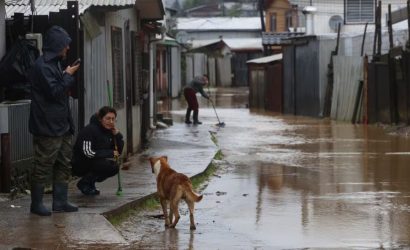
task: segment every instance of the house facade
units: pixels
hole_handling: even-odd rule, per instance
[[[177,39],[189,48],[186,54],[186,67],[185,71],[187,83],[196,75],[201,74],[208,74],[212,84],[219,86],[248,86],[246,61],[254,58],[260,56],[262,51],[261,34],[261,25],[260,18],[256,17],[210,17],[208,18],[178,18],[175,31]],[[209,61],[206,50],[198,53],[199,48],[206,48],[221,41],[228,46],[229,53],[221,53],[222,57],[218,57],[218,60],[215,60],[216,57],[212,55]],[[220,76],[216,77],[216,72],[221,69],[224,69]],[[239,65],[235,68],[231,65]],[[219,66],[216,61],[220,62]]]
[[[374,31],[375,24],[375,12],[377,1],[369,0],[317,0],[313,1],[299,0],[264,0],[264,6],[267,32],[285,32],[306,31],[306,20],[311,14],[313,27],[313,34],[317,35],[337,32],[337,24],[341,22],[341,33],[363,33],[365,24],[368,23],[368,32]],[[406,7],[406,1],[394,0],[384,0],[382,4],[381,22],[383,27],[387,27],[387,20],[388,6],[390,3],[392,11]]]
[[[126,144],[123,156],[126,157],[140,149],[141,145],[146,142],[148,131],[153,127],[154,117],[153,103],[154,97],[154,79],[152,63],[155,59],[153,42],[161,31],[161,24],[156,21],[163,19],[164,9],[161,0],[113,1],[80,1],[70,1],[62,3],[50,0],[39,2],[35,7],[38,15],[34,16],[34,33],[42,34],[50,25],[57,24],[65,28],[73,39],[71,44],[67,62],[72,61],[79,56],[82,60],[82,66],[77,75],[77,88],[73,89],[73,93],[70,103],[76,127],[80,128],[88,124],[91,116],[102,106],[111,105],[117,109],[117,126],[124,136]],[[9,112],[17,112],[20,120],[10,120],[8,128],[13,129],[11,148],[12,164],[20,163],[31,158],[31,136],[28,131],[27,123],[29,110],[29,101],[22,100],[16,103],[2,104],[1,108]],[[6,3],[7,31],[12,32],[16,31],[29,33],[30,29],[25,24],[29,23],[31,13],[29,0],[17,4],[13,1]],[[14,116],[6,117],[4,112],[0,112],[0,120],[4,121]],[[20,167],[13,167],[17,172],[11,174],[18,175],[24,174]]]

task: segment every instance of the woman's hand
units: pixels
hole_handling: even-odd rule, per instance
[[[118,129],[114,127],[114,128],[111,129],[111,130],[113,134],[113,135],[117,135],[119,132],[119,130]]]
[[[113,153],[115,158],[119,157],[120,155],[118,151],[116,150],[115,149]]]

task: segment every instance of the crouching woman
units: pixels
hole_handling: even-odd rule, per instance
[[[96,188],[95,183],[104,181],[104,180],[117,174],[119,170],[118,159],[122,152],[124,144],[123,137],[115,125],[117,113],[115,109],[104,105],[96,114],[91,117],[89,125],[83,128],[78,134],[73,151],[72,163],[73,175],[82,177],[77,184],[78,189],[85,195],[99,195],[100,191]]]

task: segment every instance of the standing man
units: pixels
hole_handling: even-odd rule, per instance
[[[184,96],[188,104],[188,107],[186,112],[185,123],[187,124],[191,124],[192,122],[190,120],[191,111],[193,111],[193,123],[195,125],[203,124],[198,119],[199,107],[196,95],[199,92],[204,98],[209,99],[209,96],[204,92],[203,87],[204,86],[208,84],[208,76],[206,75],[201,75],[203,76],[198,76],[193,79],[184,89]]]
[[[29,122],[29,129],[33,136],[34,157],[33,164],[34,166],[31,183],[31,205],[30,209],[31,213],[37,214],[43,216],[48,216],[52,214],[43,204],[43,196],[45,185],[52,182],[53,186],[53,199],[52,210],[55,212],[73,212],[78,211],[78,207],[69,203],[67,198],[68,194],[68,180],[71,175],[71,168],[70,164],[71,152],[71,138],[74,131],[74,127],[69,106],[69,100],[68,91],[75,81],[74,74],[79,68],[80,64],[69,66],[63,71],[61,67],[61,62],[66,59],[67,53],[71,39],[67,32],[62,28],[58,26],[53,26],[47,32],[44,39],[43,55],[38,58],[33,66],[29,76],[32,85],[31,94],[31,106]]]

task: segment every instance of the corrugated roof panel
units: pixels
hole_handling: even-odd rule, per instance
[[[261,64],[268,63],[280,60],[282,60],[283,56],[283,54],[281,53],[279,54],[277,54],[265,57],[258,58],[246,61],[248,62],[246,63],[250,63]]]
[[[48,15],[49,12],[55,12],[67,8],[67,0],[36,0],[36,14],[41,15]],[[91,6],[125,6],[130,5],[130,6],[135,4],[135,0],[80,0],[79,3],[79,9],[80,15]],[[24,15],[31,15],[30,0],[23,0],[19,1],[13,0],[6,0],[6,17],[11,18],[14,13],[24,13]]]
[[[262,41],[261,38],[224,38],[223,41],[227,46],[233,50],[244,50],[249,49],[254,50],[263,49],[262,45]],[[191,45],[193,49],[206,46],[217,42],[222,41],[219,39],[211,39],[207,40],[193,40]]]
[[[261,22],[259,17],[213,17],[209,18],[177,18],[177,30],[261,30]]]

